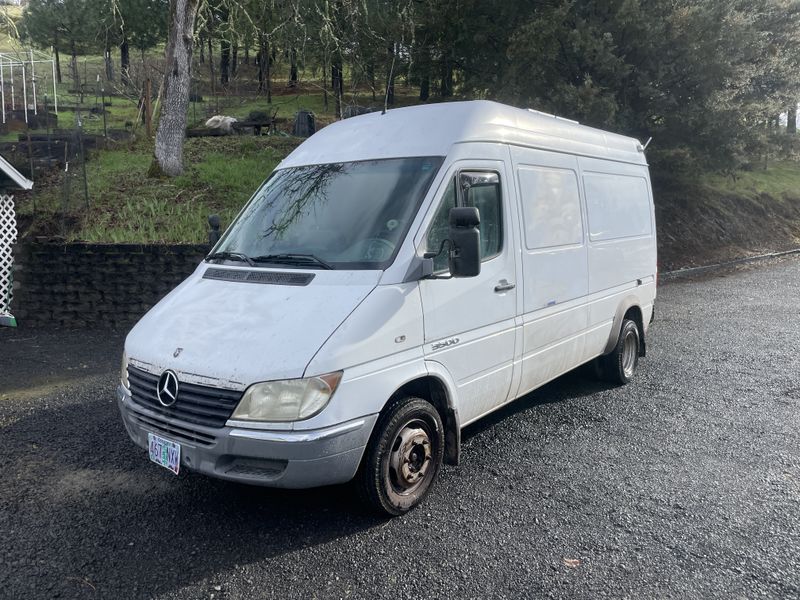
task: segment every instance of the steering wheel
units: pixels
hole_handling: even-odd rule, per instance
[[[357,243],[359,257],[363,260],[374,262],[380,262],[388,259],[394,251],[395,245],[389,241],[382,238],[367,238]]]

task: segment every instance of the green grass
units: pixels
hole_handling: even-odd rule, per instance
[[[166,199],[145,197],[136,199],[131,198],[116,206],[113,213],[103,212],[92,222],[70,236],[71,240],[118,243],[146,243],[179,242],[198,243],[203,241],[206,237],[202,227],[208,214],[208,207],[201,205],[178,204]]]
[[[776,198],[781,198],[787,195],[800,196],[800,163],[792,161],[783,161],[770,164],[767,169],[760,168],[744,171],[738,171],[735,177],[714,173],[705,174],[702,179],[702,184],[718,192],[740,195],[750,198],[754,198],[762,194],[767,194]]]
[[[13,52],[19,48],[19,43],[14,37],[16,25],[21,17],[23,10],[23,6],[5,5],[0,8],[0,52]]]
[[[122,243],[198,243],[207,240],[207,217],[212,213],[220,214],[224,226],[228,223],[279,162],[299,141],[292,138],[235,136],[227,138],[201,138],[188,140],[185,149],[186,172],[173,180],[151,179],[146,174],[152,159],[152,146],[148,143],[140,143],[116,150],[99,151],[87,164],[89,207],[87,211],[83,190],[82,174],[76,168],[70,176],[58,171],[37,190],[35,214],[32,198],[20,194],[19,214],[33,216],[41,229],[58,228],[66,213],[71,224],[70,230],[61,233],[69,240]],[[65,203],[65,188],[68,184],[69,203]]]

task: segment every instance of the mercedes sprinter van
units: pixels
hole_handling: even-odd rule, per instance
[[[301,488],[355,480],[366,502],[392,516],[406,512],[427,496],[443,462],[458,464],[461,428],[580,365],[594,360],[606,377],[623,385],[632,379],[642,355],[656,295],[656,233],[652,194],[644,149],[638,141],[548,115],[484,100],[404,108],[350,118],[323,128],[293,151],[258,189],[196,271],[148,312],[127,336],[117,400],[127,432],[154,462],[176,473],[185,468],[219,478],[258,485]]]

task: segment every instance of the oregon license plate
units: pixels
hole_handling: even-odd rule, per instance
[[[162,438],[151,433],[148,433],[148,440],[149,456],[150,460],[163,467],[168,469],[177,475],[179,473],[181,449],[179,444]]]

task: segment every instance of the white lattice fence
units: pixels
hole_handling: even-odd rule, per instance
[[[13,264],[12,247],[16,240],[17,232],[13,196],[2,194],[0,198],[0,325],[15,325],[15,321],[10,312],[10,305],[12,296],[13,272]]]

